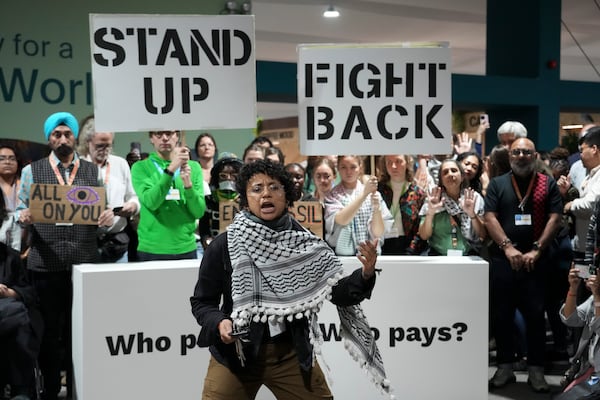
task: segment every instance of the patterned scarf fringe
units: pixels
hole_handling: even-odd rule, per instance
[[[339,272],[334,277],[327,280],[327,286],[322,289],[314,298],[307,302],[300,303],[290,307],[282,308],[251,305],[235,309],[231,312],[231,317],[234,323],[235,329],[244,329],[249,326],[251,322],[260,323],[275,322],[280,323],[286,320],[290,323],[294,319],[301,319],[305,317],[310,320],[312,316],[316,315],[321,309],[325,300],[330,300],[332,288],[343,277],[343,273]]]
[[[323,360],[321,349],[324,342],[317,320],[324,301],[331,300],[332,289],[345,275],[340,261],[325,243],[306,232],[287,231],[281,235],[260,224],[253,222],[243,212],[238,214],[228,229],[229,248],[234,271],[232,297],[234,306],[231,314],[234,332],[249,328],[251,322],[259,323],[292,321],[296,319],[308,318],[309,326],[309,340],[313,348],[313,363],[318,357]],[[321,267],[326,266],[326,270],[320,270],[321,277],[313,276],[308,280],[317,288],[302,298],[298,298],[294,304],[291,300],[292,296],[279,298],[288,305],[280,306],[271,300],[267,306],[256,304],[256,297],[240,300],[239,294],[250,288],[249,283],[258,278],[258,268],[254,257],[262,257],[262,263],[284,267],[277,261],[287,259],[281,254],[273,258],[268,257],[285,250],[289,242],[298,247],[305,245],[303,254],[309,254],[313,264],[321,257]],[[389,381],[385,376],[383,362],[368,323],[360,305],[337,308],[341,324],[341,331],[346,349],[354,360],[369,374],[371,379],[383,394],[387,394],[391,400],[395,399]],[[240,341],[236,339],[236,350],[243,366],[245,359]],[[238,273],[236,267],[240,262],[244,271]],[[293,258],[301,256],[296,253],[288,253]],[[269,237],[273,242],[265,241],[264,237]],[[276,280],[278,275],[269,275]],[[260,272],[268,275],[269,271]],[[261,279],[268,279],[263,275]]]

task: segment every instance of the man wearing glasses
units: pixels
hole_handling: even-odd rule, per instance
[[[133,185],[141,204],[140,217],[138,228],[138,261],[185,259],[197,259],[197,247],[195,235],[196,221],[204,214],[205,208],[202,169],[196,161],[191,161],[189,148],[180,145],[180,131],[153,131],[149,133],[150,140],[155,149],[147,159],[136,162],[131,169]]]
[[[600,196],[600,174],[597,173],[600,168],[600,127],[592,127],[580,140],[579,150],[582,164],[588,172],[581,185],[580,193],[580,197],[564,205],[564,213],[571,212],[575,217],[576,234],[573,240],[573,246],[575,253],[575,258],[583,260],[585,249],[588,226],[596,204]],[[561,176],[558,181],[559,188],[566,193],[570,186],[568,177]]]
[[[111,154],[114,138],[114,132],[96,132],[93,116],[84,123],[82,128],[87,154],[84,158],[98,166],[99,182],[106,190],[106,196],[108,207],[112,209],[115,214],[113,225],[99,232],[99,249],[101,262],[128,262],[128,251],[129,237],[125,231],[128,223],[128,218],[137,214],[140,207],[138,199],[132,184],[130,166],[124,158]]]
[[[517,381],[512,369],[512,364],[515,360],[515,349],[513,341],[513,323],[516,306],[524,314],[527,330],[527,337],[529,384],[535,392],[548,392],[549,388],[544,376],[545,329],[544,308],[544,282],[550,260],[548,248],[553,240],[559,227],[562,213],[562,202],[558,187],[553,179],[535,171],[536,150],[532,141],[525,138],[517,138],[510,147],[510,158],[511,172],[492,179],[488,187],[485,200],[485,219],[488,232],[497,245],[490,248],[490,303],[492,331],[496,340],[498,369],[489,383],[490,388],[498,388]]]

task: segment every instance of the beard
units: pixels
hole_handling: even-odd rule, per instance
[[[74,150],[72,147],[65,144],[61,144],[60,146],[55,149],[55,153],[56,153],[58,157],[64,157],[68,156],[72,154]]]
[[[109,154],[105,151],[99,151],[94,154],[93,158],[95,161],[96,162],[102,164],[107,160]]]
[[[510,164],[512,170],[514,174],[520,177],[526,177],[530,175],[534,170],[534,162],[528,162],[530,161],[523,162],[515,161],[511,161]]]

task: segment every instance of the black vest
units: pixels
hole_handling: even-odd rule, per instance
[[[65,271],[70,271],[73,264],[98,262],[98,253],[96,235],[98,227],[94,225],[83,225],[61,226],[51,224],[33,223],[32,228],[32,242],[27,261],[27,268],[34,271],[52,272]],[[31,164],[33,183],[60,184],[47,157]],[[80,159],[80,165],[72,185],[91,186],[98,186],[98,168],[93,164],[84,160]],[[57,167],[63,177],[65,176],[65,169],[60,162]]]

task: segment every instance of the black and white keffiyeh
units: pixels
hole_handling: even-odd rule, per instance
[[[232,267],[232,290],[233,310],[231,315],[235,330],[243,330],[253,322],[279,322],[307,317],[310,327],[309,331],[314,353],[319,354],[323,340],[317,321],[317,315],[325,299],[330,299],[332,289],[343,276],[343,265],[325,242],[307,231],[300,231],[292,229],[274,230],[262,223],[255,221],[252,215],[245,210],[237,214],[233,222],[227,229],[228,246]],[[370,373],[373,381],[383,392],[390,393],[390,385],[385,376],[383,362],[368,323],[360,305],[338,308],[342,334],[347,349],[355,360]],[[238,353],[243,352],[240,345]],[[244,354],[238,354],[242,360]]]
[[[449,215],[460,219],[461,232],[464,238],[470,241],[475,240],[474,234],[474,230],[472,228],[471,221],[467,214],[463,211],[458,202],[453,199],[444,192],[442,194],[442,200],[444,208]],[[464,195],[464,190],[459,198],[459,202],[461,201]]]

